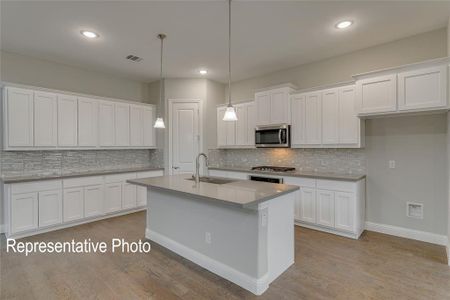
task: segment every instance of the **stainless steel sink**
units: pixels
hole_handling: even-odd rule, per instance
[[[230,183],[235,181],[237,180],[224,178],[219,177],[203,176],[201,177],[200,178],[200,182],[212,183],[213,184],[223,184]],[[190,180],[193,181],[196,179],[192,178],[186,178],[186,180]]]

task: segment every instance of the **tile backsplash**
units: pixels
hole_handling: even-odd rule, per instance
[[[272,149],[219,149],[209,150],[209,161],[211,166],[222,167],[250,167],[264,165],[287,166],[292,166],[303,171],[310,171],[327,172],[349,174],[366,174],[366,158],[364,149],[291,149],[276,148]]]
[[[89,150],[73,151],[69,150],[59,151],[0,151],[1,172],[1,176],[41,175],[52,174],[67,174],[77,172],[103,170],[109,170],[138,167],[163,167],[163,151],[159,150]]]

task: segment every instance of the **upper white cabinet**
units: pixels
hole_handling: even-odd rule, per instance
[[[73,96],[63,95],[58,95],[58,147],[73,147],[77,146],[78,142],[78,114],[77,110],[78,108],[78,104],[77,97]]]
[[[416,112],[436,110],[444,110],[448,109],[448,102],[447,98],[448,82],[447,83],[449,59],[443,58],[404,66],[396,68],[368,73],[354,76],[356,79],[357,112],[359,116],[372,116],[399,113]]]
[[[155,134],[153,126],[154,120],[154,106],[147,104],[132,104],[122,101],[101,100],[78,96],[59,93],[53,93],[41,90],[33,90],[7,86],[2,89],[3,133],[3,148],[8,151],[21,150],[87,149],[106,148],[155,148]]]
[[[256,125],[290,124],[291,122],[290,107],[289,96],[294,90],[292,86],[288,85],[289,86],[280,87],[263,91],[258,92],[255,94],[256,114]]]
[[[355,105],[355,85],[338,88],[338,132],[339,144],[344,145],[354,145],[358,147],[364,147],[364,140],[365,132],[364,121],[361,121],[357,116]]]
[[[339,132],[338,128],[339,122],[339,106],[338,89],[330,89],[322,92],[322,120],[323,118],[322,127],[322,143],[326,145],[327,144],[335,144],[339,143]]]
[[[305,117],[304,115],[305,123],[305,136],[307,145],[320,145],[321,143],[322,134],[321,130],[322,126],[322,110],[321,112],[322,104],[322,100],[321,93],[317,92],[305,94]]]
[[[237,115],[238,121],[222,121],[227,107],[217,107],[217,143],[219,148],[250,148],[254,146],[256,119],[256,111],[254,102],[247,102],[234,105]]]

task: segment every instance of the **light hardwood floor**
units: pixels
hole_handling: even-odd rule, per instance
[[[258,297],[153,243],[151,252],[147,254],[127,254],[117,253],[95,254],[35,254],[28,256],[6,253],[3,238],[0,260],[0,299],[7,299],[257,299],[430,299],[450,299],[450,268],[447,264],[444,247],[366,231],[358,241],[312,230],[296,227],[296,263],[273,283],[263,295]],[[27,238],[21,241],[69,241],[73,238],[79,242],[89,237],[94,241],[105,241],[109,243],[113,237],[123,238],[129,241],[144,239],[145,214],[141,212]]]

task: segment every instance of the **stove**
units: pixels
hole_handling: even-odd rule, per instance
[[[264,171],[281,172],[286,172],[295,171],[295,168],[293,167],[286,167],[268,166],[258,166],[256,167],[252,167],[252,170]]]

